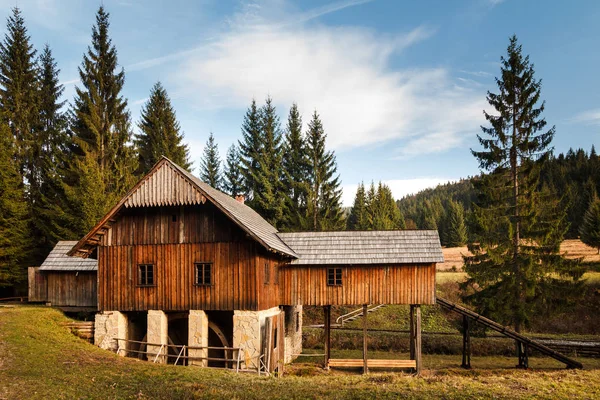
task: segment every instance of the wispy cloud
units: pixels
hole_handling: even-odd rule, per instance
[[[596,109],[594,110],[590,110],[582,112],[578,114],[570,120],[573,122],[581,123],[591,125],[600,125],[600,109]]]
[[[182,57],[179,65],[169,78],[179,95],[191,99],[197,108],[246,108],[253,96],[260,102],[269,93],[278,105],[286,107],[296,101],[306,118],[315,108],[321,115],[328,137],[329,145],[337,149],[348,148],[398,140],[402,147],[396,154],[402,156],[442,151],[459,145],[466,133],[477,129],[480,122],[485,98],[477,86],[455,80],[445,68],[395,70],[390,66],[392,57],[430,37],[435,31],[427,26],[418,26],[408,32],[393,35],[377,33],[371,30],[355,27],[331,27],[318,24],[273,24],[269,16],[264,16],[265,7],[259,5],[232,17],[228,30],[219,35],[206,46]],[[327,10],[318,9],[309,15],[321,15]],[[292,20],[298,16],[294,14],[277,20]],[[340,9],[342,3],[333,3],[339,5],[328,10]],[[274,13],[273,7],[267,7],[270,16]],[[347,6],[361,2],[343,2]],[[198,93],[203,93],[202,98],[194,95]]]

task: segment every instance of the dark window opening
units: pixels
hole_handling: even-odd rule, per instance
[[[273,347],[275,350],[278,346],[278,328],[275,328],[274,331],[274,343]]]
[[[299,332],[300,328],[300,313],[298,312],[296,312],[296,332]]]
[[[138,286],[155,286],[154,271],[154,264],[140,264],[138,270]]]
[[[269,284],[270,282],[270,267],[268,262],[267,261],[264,265],[264,282],[265,284]]]
[[[205,285],[207,286],[212,284],[212,278],[211,274],[212,270],[212,263],[195,263],[196,276],[195,285]]]
[[[342,268],[328,268],[327,271],[327,285],[332,286],[338,286],[342,285]]]
[[[172,222],[177,222],[177,216],[178,215],[174,214],[172,216]]]

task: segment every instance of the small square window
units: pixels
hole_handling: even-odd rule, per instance
[[[138,286],[155,286],[154,271],[154,264],[140,264],[138,267]]]
[[[342,268],[328,268],[327,271],[327,285],[332,286],[341,286],[342,284]]]
[[[195,267],[196,275],[195,284],[202,286],[208,286],[212,284],[212,263],[195,263]]]

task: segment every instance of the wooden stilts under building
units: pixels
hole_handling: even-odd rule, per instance
[[[463,316],[463,343],[462,362],[461,367],[467,369],[471,368],[470,360],[471,356],[471,351],[470,328],[470,322],[468,316]]]
[[[419,374],[421,373],[422,365],[422,360],[421,355],[422,351],[421,330],[421,312],[420,305],[410,305],[410,354],[411,360],[415,360],[415,365],[416,373]]]
[[[363,308],[363,362],[363,372],[364,374],[368,373],[368,368],[367,343],[367,332],[368,314],[367,309],[368,305],[364,303]]]
[[[324,348],[324,368],[328,370],[329,368],[329,362],[331,354],[330,355],[331,343],[330,337],[331,323],[331,306],[323,306],[324,316],[324,339],[325,343]]]

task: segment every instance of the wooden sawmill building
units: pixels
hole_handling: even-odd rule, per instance
[[[237,362],[240,368],[251,369],[279,370],[302,351],[302,305],[323,306],[325,319],[326,366],[335,366],[338,361],[329,359],[329,334],[331,305],[411,304],[411,326],[412,362],[397,365],[420,367],[420,304],[435,304],[435,264],[443,259],[437,231],[315,232],[281,233],[243,202],[214,189],[168,159],[163,157],[108,213],[91,231],[68,251],[68,256],[97,262],[97,313],[95,325],[95,344],[125,354],[140,354],[156,362],[173,362],[182,358],[188,364],[215,366],[233,366]],[[367,367],[366,346],[361,366]]]

